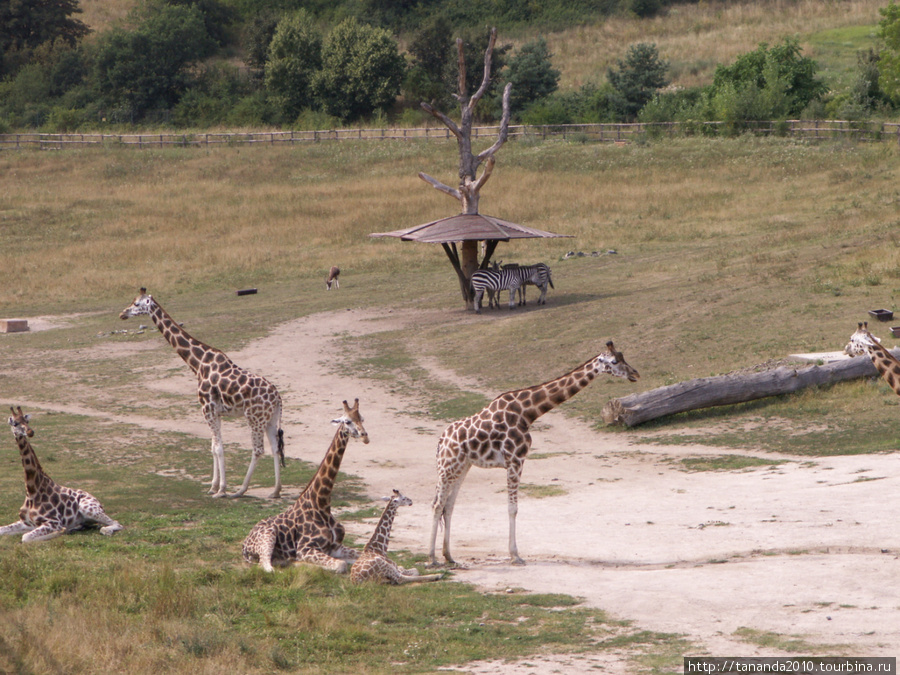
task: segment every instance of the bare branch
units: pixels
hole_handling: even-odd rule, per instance
[[[476,158],[479,163],[493,156],[506,141],[508,137],[508,127],[510,119],[510,103],[511,83],[507,83],[504,89],[502,100],[502,113],[498,138],[493,145],[480,153]]]
[[[461,132],[453,120],[440,111],[433,108],[430,104],[423,102],[420,103],[421,108],[443,123],[458,139],[461,136]]]
[[[467,94],[466,81],[466,69],[464,55],[464,47],[462,38],[457,38],[456,42],[458,55],[458,98],[461,102],[465,100]]]
[[[478,193],[483,185],[486,183],[492,172],[495,162],[494,156],[490,156],[487,160],[482,174],[474,184],[471,189],[472,189],[474,193]]]
[[[488,45],[485,51],[484,62],[484,72],[482,81],[478,89],[468,102],[467,106],[471,111],[474,107],[484,94],[488,88],[491,80],[490,76],[492,56],[497,34],[497,30],[495,26],[491,31]]]
[[[430,184],[434,188],[451,196],[462,202],[462,196],[459,190],[448,186],[436,179],[420,171],[418,175],[422,180]]]

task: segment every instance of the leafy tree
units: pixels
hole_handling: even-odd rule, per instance
[[[242,39],[242,44],[245,57],[245,62],[248,66],[261,74],[267,61],[269,48],[276,29],[281,19],[281,14],[267,10],[262,10],[256,14],[244,24]]]
[[[232,32],[233,27],[238,18],[238,13],[233,7],[219,0],[164,0],[166,4],[180,6],[196,6],[201,12],[209,36],[221,47],[233,41]]]
[[[561,72],[552,67],[551,56],[545,39],[541,37],[536,40],[525,44],[517,53],[510,58],[505,76],[506,81],[512,83],[510,98],[510,109],[513,115],[523,110],[531,103],[544,98],[556,91]]]
[[[314,83],[314,92],[327,113],[346,121],[352,121],[371,114],[377,110],[386,110],[395,100],[405,73],[405,61],[398,51],[398,45],[387,31],[364,25],[352,18],[345,20],[334,28],[325,39],[322,50],[322,68],[316,76]]]
[[[215,44],[207,32],[202,15],[197,7],[170,6],[164,5],[151,10],[133,31],[116,28],[103,35],[96,53],[94,75],[97,87],[109,105],[120,107],[126,115],[133,120],[140,117],[153,107],[170,107],[175,104],[189,82],[189,67],[212,53]]]
[[[445,16],[439,15],[424,23],[412,36],[408,49],[411,62],[404,86],[407,96],[415,102],[425,101],[441,107],[449,103],[451,92],[455,91],[454,82],[455,51],[451,24]]]
[[[294,119],[304,107],[310,107],[312,103],[312,83],[322,65],[322,38],[308,13],[301,9],[287,16],[278,23],[270,44],[265,69],[265,86],[270,93],[273,102],[281,108],[287,119]]]
[[[666,73],[668,69],[668,62],[660,59],[656,45],[649,43],[638,43],[630,47],[624,59],[617,60],[616,67],[608,70],[607,77],[618,98],[618,106],[624,118],[630,120],[635,119],[640,110],[653,98],[657,91],[668,84]]]
[[[76,0],[1,0],[0,5],[0,76],[13,73],[30,59],[32,50],[45,43],[61,40],[72,47],[89,32],[89,28],[82,22],[72,16],[82,11]]]
[[[782,44],[769,48],[766,43],[761,43],[756,50],[740,55],[732,65],[717,67],[710,93],[714,96],[731,89],[746,98],[767,98],[772,105],[768,110],[763,109],[756,113],[763,116],[755,118],[797,116],[813,100],[825,93],[827,89],[823,82],[815,77],[816,62],[807,57],[802,57],[798,41],[793,38],[786,38]]]
[[[895,102],[900,101],[900,7],[892,0],[888,6],[878,9],[883,18],[879,21],[879,29],[878,33],[884,42],[885,47],[879,57],[879,83],[881,90]]]

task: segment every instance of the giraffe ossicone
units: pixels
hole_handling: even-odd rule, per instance
[[[412,505],[412,501],[394,488],[392,497],[384,497],[383,500],[388,502],[381,516],[374,532],[359,558],[353,564],[350,574],[351,580],[356,583],[371,581],[396,585],[412,583],[436,581],[443,578],[444,574],[420,575],[417,569],[408,569],[401,567],[387,556],[387,552],[393,521],[398,507]]]
[[[432,508],[433,516],[428,555],[431,567],[438,565],[435,552],[437,534],[440,524],[444,528],[442,552],[447,563],[455,564],[450,552],[450,532],[451,518],[461,484],[471,467],[506,469],[507,475],[509,534],[509,553],[512,564],[525,565],[518,552],[516,537],[517,494],[525,459],[530,449],[532,440],[528,430],[535,420],[570,398],[590,383],[598,374],[607,374],[634,382],[639,379],[639,373],[626,362],[610,340],[605,351],[564,375],[539,385],[501,394],[480,412],[450,424],[439,438],[437,450],[437,466],[438,480]]]
[[[260,521],[251,529],[242,546],[242,559],[249,563],[259,563],[263,570],[272,573],[274,565],[284,566],[296,563],[311,563],[343,574],[358,556],[358,552],[343,545],[345,529],[331,514],[331,497],[342,459],[350,438],[357,438],[367,445],[369,440],[359,409],[359,400],[355,399],[353,407],[343,400],[344,414],[331,422],[338,426],[333,439],[317,471],[294,503],[285,511]]]
[[[44,471],[28,439],[35,435],[29,424],[30,416],[23,413],[21,406],[16,409],[11,407],[13,415],[7,419],[17,443],[25,475],[26,498],[19,512],[19,519],[12,524],[0,527],[0,535],[23,534],[22,542],[45,541],[66,533],[99,525],[101,534],[111,535],[122,529],[122,525],[107,515],[99,501],[92,495],[82,490],[70,488],[57,484]]]
[[[274,460],[275,484],[271,498],[279,498],[281,490],[281,469],[284,465],[284,441],[281,427],[282,401],[277,388],[267,380],[238,366],[222,351],[196,340],[181,327],[143,287],[132,304],[120,313],[120,319],[148,315],[162,334],[197,377],[198,396],[203,414],[212,434],[211,452],[213,457],[212,477],[209,493],[216,497],[241,497],[247,490],[259,459],[265,453],[265,440],[267,440]],[[225,471],[224,448],[221,431],[221,420],[224,415],[243,413],[251,430],[252,452],[250,463],[243,484],[234,494],[227,494]]]

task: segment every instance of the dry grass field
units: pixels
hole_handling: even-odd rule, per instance
[[[611,397],[783,360],[790,353],[840,350],[870,308],[900,309],[900,171],[896,144],[808,143],[746,136],[728,139],[678,138],[621,145],[512,141],[502,148],[482,199],[483,212],[574,237],[570,239],[502,243],[495,256],[509,262],[547,261],[555,279],[546,306],[471,314],[463,309],[457,282],[441,247],[367,237],[455,213],[456,204],[415,177],[419,170],[452,184],[457,148],[445,142],[340,142],[298,146],[0,152],[0,318],[28,318],[39,331],[0,336],[0,402],[34,411],[38,453],[54,479],[94,492],[127,529],[109,539],[85,532],[32,548],[5,537],[0,548],[0,672],[432,672],[451,666],[474,672],[679,672],[684,653],[866,655],[887,650],[900,631],[899,600],[881,580],[893,575],[898,397],[880,380],[851,382],[792,395],[662,419],[633,429],[603,427],[599,411]],[[502,472],[472,472],[461,497],[453,541],[476,562],[451,576],[456,582],[401,589],[362,588],[303,567],[268,576],[239,563],[240,542],[255,522],[286,505],[257,499],[211,501],[199,485],[209,472],[208,439],[186,370],[157,333],[116,317],[144,285],[198,338],[235,355],[277,382],[288,404],[288,498],[306,483],[331,434],[327,423],[341,397],[363,394],[374,443],[348,458],[335,497],[353,545],[362,546],[379,511],[377,490],[404,487],[416,502],[397,524],[392,550],[406,566],[422,563],[436,429],[476,410],[495,392],[548,380],[596,353],[610,337],[642,375],[638,384],[600,379],[534,429],[540,445],[527,463],[519,533],[528,568],[504,566],[505,508]],[[571,87],[593,78],[631,41],[657,40],[684,85],[705,80],[725,53],[788,34],[815,35],[816,49],[834,49],[831,30],[875,24],[879,3],[770,2],[763,11],[741,3],[700,3],[677,8],[680,37],[663,22],[610,21],[603,41],[586,28],[548,37]],[[21,500],[21,469],[11,437],[0,443],[0,525],[13,521]],[[246,427],[232,423],[225,431],[232,486],[248,460]],[[90,25],[116,20],[125,5],[85,4]],[[272,482],[271,461],[263,461],[253,482],[260,495]],[[342,268],[340,291],[325,292],[324,275],[335,264]],[[887,323],[872,330],[894,347]],[[260,293],[239,298],[234,291],[250,286]]]

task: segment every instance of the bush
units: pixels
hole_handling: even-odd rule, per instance
[[[668,69],[668,63],[660,59],[656,44],[640,43],[630,47],[624,59],[617,60],[617,67],[608,69],[608,81],[616,93],[618,100],[617,104],[622,116],[626,120],[634,120],[642,108],[656,95],[657,91],[668,84],[666,73]]]
[[[150,11],[133,31],[116,28],[103,35],[96,54],[95,77],[97,87],[110,106],[126,111],[132,119],[139,119],[151,108],[169,108],[176,102],[187,86],[190,66],[212,53],[214,44],[207,32],[201,13],[196,6],[184,7],[161,5]]]
[[[552,67],[551,55],[544,37],[525,44],[509,61],[503,78],[512,85],[510,97],[510,107],[512,114],[516,115],[530,104],[545,98],[556,91],[561,72]]]
[[[711,89],[712,96],[738,97],[744,101],[734,106],[745,119],[766,119],[798,116],[810,101],[823,95],[828,90],[823,82],[815,77],[816,64],[812,59],[800,56],[801,51],[796,38],[786,38],[782,44],[769,48],[766,43],[761,43],[756,50],[741,55],[730,66],[718,66]]]
[[[398,94],[405,72],[405,61],[399,53],[396,41],[384,30],[363,25],[352,19],[347,19],[333,29],[326,38],[322,50],[322,69],[316,74],[313,88],[317,99],[326,112],[346,122],[353,121],[373,113],[377,110],[386,110],[393,104]]]
[[[322,65],[322,38],[313,24],[310,15],[303,9],[287,16],[278,23],[271,41],[265,66],[265,85],[271,95],[272,101],[280,106],[283,114],[288,119],[292,119],[304,108],[312,105],[312,83]]]

